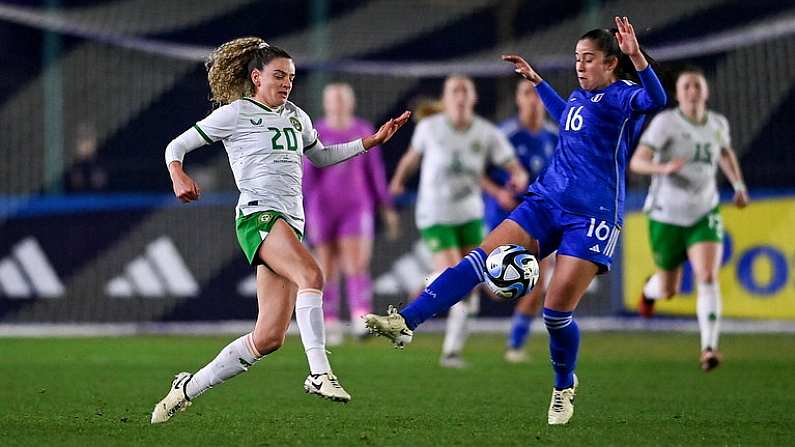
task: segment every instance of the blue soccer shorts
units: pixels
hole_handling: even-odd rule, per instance
[[[540,244],[540,260],[557,250],[558,254],[570,256],[590,261],[598,265],[600,275],[610,270],[614,253],[619,240],[620,227],[611,222],[592,217],[567,212],[554,203],[537,194],[527,194],[523,202],[507,217],[517,223]]]

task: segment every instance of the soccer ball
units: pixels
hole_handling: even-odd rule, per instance
[[[489,255],[486,260],[486,269],[485,274],[487,287],[500,299],[509,300],[517,299],[532,290],[539,278],[539,265],[535,256],[521,246],[512,244],[496,247]]]

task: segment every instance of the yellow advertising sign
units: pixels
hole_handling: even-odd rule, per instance
[[[723,265],[720,272],[720,283],[723,299],[723,316],[728,317],[748,317],[768,319],[795,319],[795,206],[795,198],[786,198],[752,202],[749,207],[740,210],[729,204],[722,204],[721,209],[725,233]],[[645,279],[655,271],[649,244],[647,216],[642,213],[631,213],[625,220],[623,248],[623,279],[625,308],[636,311],[641,288]],[[696,288],[692,270],[686,265],[680,293],[670,300],[659,301],[655,307],[656,313],[674,315],[695,315]]]

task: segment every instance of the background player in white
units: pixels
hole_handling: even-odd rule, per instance
[[[484,235],[483,208],[481,182],[488,162],[505,168],[510,174],[509,186],[515,192],[523,191],[527,186],[527,174],[515,157],[512,146],[496,127],[473,112],[477,100],[474,83],[469,77],[451,74],[444,82],[442,101],[443,112],[424,119],[417,125],[409,148],[399,163],[390,185],[392,195],[403,194],[405,181],[422,163],[416,211],[416,222],[422,236],[432,253],[435,271],[440,272],[458,263],[466,253],[479,245]],[[460,355],[467,336],[466,319],[472,308],[477,302],[477,295],[473,292],[468,300],[457,303],[449,311],[440,364],[446,367],[461,367],[465,365]]]
[[[258,360],[282,347],[294,307],[301,338],[310,364],[310,373],[304,384],[305,391],[338,401],[349,401],[351,396],[339,385],[326,357],[322,305],[323,276],[318,265],[300,241],[305,226],[302,199],[303,154],[316,165],[325,166],[346,160],[388,140],[410,118],[408,112],[384,124],[375,134],[347,143],[323,147],[308,115],[288,100],[295,76],[295,66],[288,53],[254,36],[232,40],[222,45],[211,54],[207,64],[212,100],[220,106],[204,119],[172,141],[166,148],[165,159],[172,179],[174,192],[184,203],[200,198],[200,186],[183,170],[182,161],[186,153],[203,145],[218,141],[223,141],[240,194],[236,212],[237,238],[247,259],[256,269],[258,315],[254,329],[223,348],[217,357],[193,375],[186,372],[177,374],[167,395],[153,410],[151,423],[165,422],[178,411],[184,410],[201,393],[245,371]]]
[[[721,362],[718,351],[719,325],[722,305],[718,277],[722,256],[723,227],[718,207],[719,200],[715,177],[718,165],[734,187],[734,203],[739,208],[746,207],[749,199],[738,162],[731,145],[728,121],[724,116],[705,107],[710,93],[702,70],[688,67],[679,73],[676,84],[678,107],[663,112],[656,116],[642,136],[638,147],[630,163],[630,169],[637,174],[652,175],[652,180],[644,208],[648,212],[650,240],[657,271],[645,284],[639,304],[639,312],[646,317],[652,317],[655,300],[671,297],[677,293],[681,279],[683,262],[690,260],[697,284],[697,314],[701,336],[701,367],[705,372],[715,368]]]
[[[543,104],[531,82],[522,78],[516,85],[515,96],[517,114],[500,124],[500,128],[515,149],[518,160],[527,171],[532,182],[545,169],[553,154],[557,141],[558,130],[554,123],[545,121],[546,112]],[[516,305],[507,339],[505,357],[506,361],[513,363],[527,362],[528,357],[524,347],[530,334],[532,321],[542,305],[547,283],[551,280],[555,257],[549,256],[540,261],[541,279],[531,292],[519,299]],[[489,231],[494,230],[523,200],[522,195],[511,190],[507,184],[508,176],[502,169],[490,166],[483,181],[485,212],[485,222]]]

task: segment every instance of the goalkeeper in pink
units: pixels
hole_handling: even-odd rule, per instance
[[[340,279],[344,279],[345,288],[351,323],[351,333],[355,336],[364,336],[367,332],[361,317],[372,312],[372,284],[369,268],[373,245],[375,213],[380,209],[390,235],[396,235],[399,220],[389,197],[383,163],[379,152],[372,150],[367,154],[353,159],[346,163],[320,169],[308,163],[304,164],[304,195],[307,224],[307,236],[326,279],[324,291],[324,313],[326,321],[326,341],[329,346],[342,344],[344,333],[340,317]],[[373,133],[372,124],[354,116],[355,96],[351,86],[342,82],[326,85],[323,95],[324,118],[315,125],[320,139],[328,144],[350,141]]]

